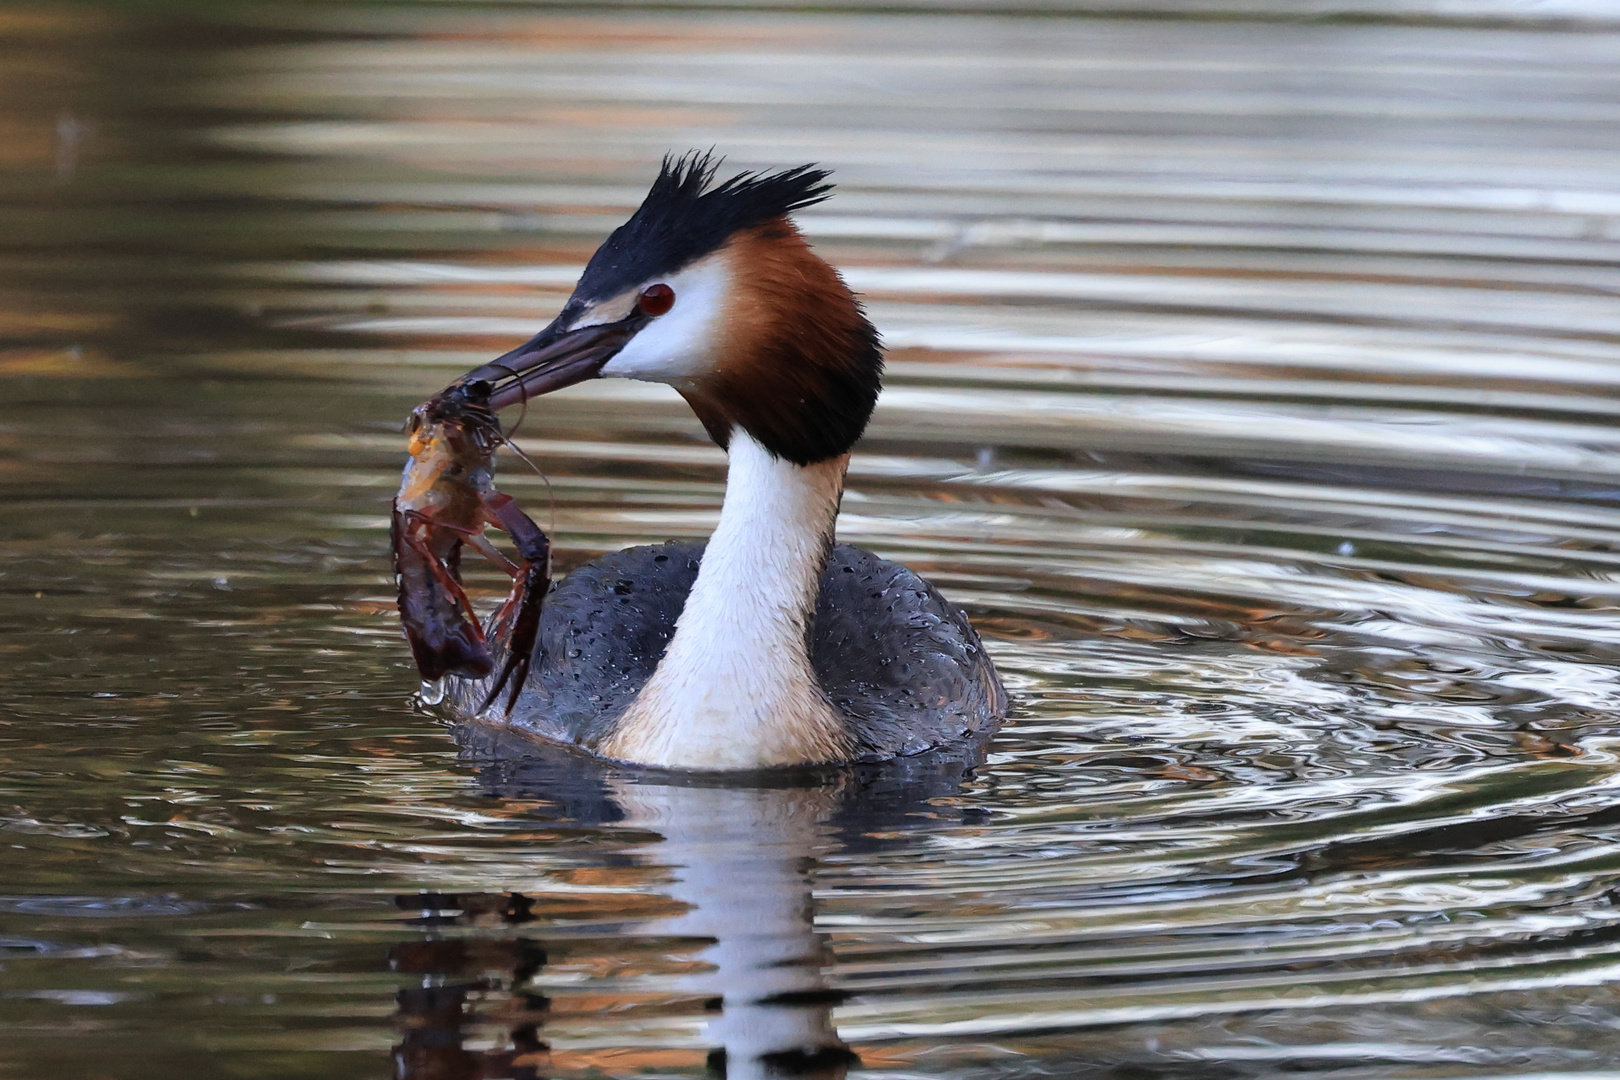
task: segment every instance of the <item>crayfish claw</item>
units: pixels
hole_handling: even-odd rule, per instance
[[[525,563],[514,581],[512,594],[493,622],[491,637],[505,642],[506,658],[479,711],[484,712],[494,703],[504,687],[510,684],[504,711],[510,715],[527,680],[537,639],[545,596],[550,586],[549,558],[545,563]]]
[[[480,629],[467,616],[469,605],[453,571],[445,564],[455,558],[454,547],[448,557],[435,550],[428,535],[430,524],[418,516],[395,505],[392,521],[392,551],[402,625],[418,670],[425,681],[433,682],[448,674],[474,678],[486,677],[494,668],[494,662]]]

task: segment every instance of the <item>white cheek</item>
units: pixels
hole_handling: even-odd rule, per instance
[[[664,280],[675,291],[675,304],[669,312],[651,321],[601,369],[601,376],[657,381],[672,381],[699,376],[714,366],[719,340],[720,324],[731,279],[728,269],[721,257],[711,256]]]

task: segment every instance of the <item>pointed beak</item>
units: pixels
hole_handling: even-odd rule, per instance
[[[646,316],[634,312],[623,320],[563,331],[555,321],[527,342],[466,374],[458,383],[483,381],[491,384],[490,409],[498,410],[597,376],[603,367],[634,335],[647,321]]]

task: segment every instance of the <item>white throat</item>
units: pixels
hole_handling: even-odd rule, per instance
[[[610,757],[642,764],[674,768],[731,770],[832,761],[847,757],[848,741],[843,721],[818,685],[808,655],[808,636],[843,485],[848,455],[802,467],[776,457],[739,428],[732,433],[727,487],[719,524],[710,540],[698,573],[662,662],[599,750]]]

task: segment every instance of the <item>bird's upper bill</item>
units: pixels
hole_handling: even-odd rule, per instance
[[[827,172],[805,166],[773,174],[744,174],[713,186],[716,163],[706,154],[667,159],[643,203],[596,251],[558,317],[530,341],[465,375],[460,382],[483,381],[492,385],[490,404],[495,410],[593,377],[613,376],[669,383],[684,395],[715,440],[725,446],[734,427],[743,427],[779,456],[804,463],[845,452],[864,427],[878,390],[882,359],[876,336],[859,305],[833,269],[812,252],[787,216],[830,195]]]

